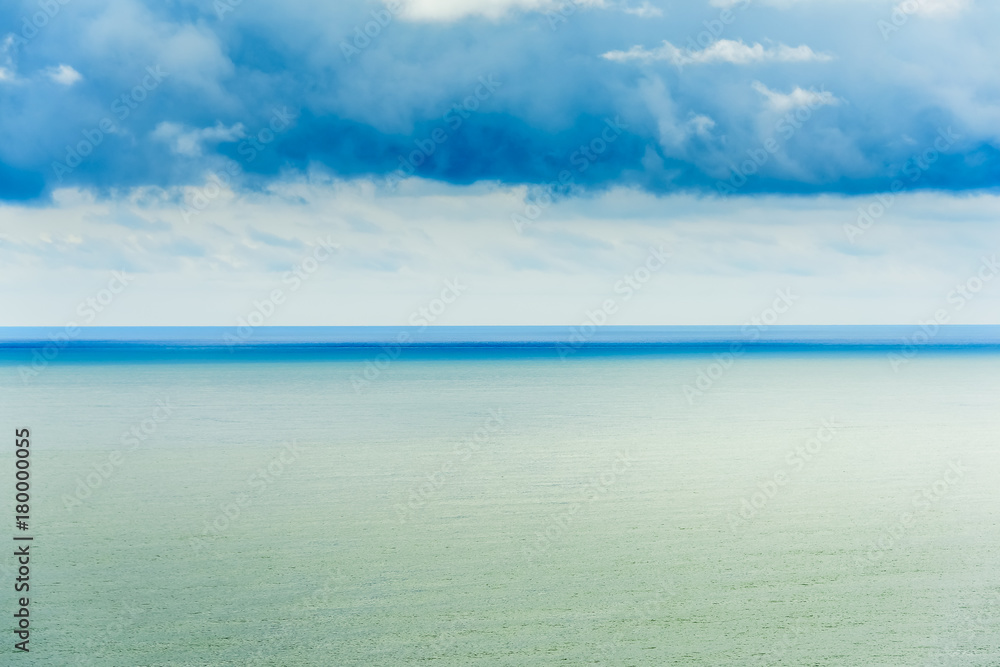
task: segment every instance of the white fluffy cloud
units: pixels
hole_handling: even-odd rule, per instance
[[[45,71],[46,76],[55,82],[64,85],[69,86],[81,80],[83,76],[71,66],[64,64],[60,64],[59,66],[50,68]]]
[[[678,66],[693,64],[703,64],[723,62],[741,65],[768,61],[779,62],[803,62],[832,60],[832,55],[814,52],[810,47],[803,45],[792,47],[782,44],[772,47],[766,47],[759,43],[748,45],[741,40],[721,39],[701,50],[682,49],[665,40],[661,46],[654,49],[647,49],[637,45],[626,51],[615,50],[605,53],[602,57],[616,62],[639,61],[645,62],[666,61]]]

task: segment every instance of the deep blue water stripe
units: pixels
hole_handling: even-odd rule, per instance
[[[765,327],[714,326],[624,327],[315,327],[84,327],[76,329],[61,327],[0,327],[0,349],[51,347],[82,349],[126,348],[173,349],[352,348],[392,346],[438,348],[542,348],[558,346],[574,349],[620,348],[725,349],[732,347],[781,350],[877,349],[909,346],[917,348],[1000,348],[1000,325],[956,325],[933,328],[910,325],[872,326],[781,326]]]

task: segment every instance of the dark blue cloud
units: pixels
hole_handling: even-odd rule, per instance
[[[0,59],[0,199],[38,200],[58,186],[78,186],[105,192],[136,186],[201,184],[210,173],[223,174],[236,187],[264,187],[270,180],[318,166],[340,176],[386,178],[407,174],[459,184],[488,180],[511,184],[552,182],[568,169],[576,186],[595,190],[622,183],[656,192],[854,194],[885,190],[920,155],[931,155],[916,179],[905,178],[906,189],[964,190],[995,187],[1000,177],[998,53],[982,25],[997,24],[1000,8],[977,5],[954,17],[913,17],[885,39],[878,22],[891,16],[892,2],[848,5],[820,0],[781,8],[762,4],[735,11],[729,24],[716,23],[721,10],[706,3],[661,3],[663,18],[640,18],[615,9],[578,10],[556,24],[539,12],[513,14],[497,22],[474,17],[448,23],[388,21],[367,44],[355,40],[383,5],[373,2],[238,4],[220,15],[212,3],[187,1],[73,0],[33,31],[38,2],[6,2],[0,12],[0,30],[7,36]],[[653,51],[666,40],[681,49],[699,49],[719,38],[769,50],[805,45],[821,56],[808,61],[712,62],[676,65],[666,60],[614,62],[600,56],[638,46]],[[65,63],[83,77],[69,86],[52,79],[48,71]],[[931,156],[937,136],[949,127],[957,139]],[[609,120],[623,126],[611,142],[601,139]]]

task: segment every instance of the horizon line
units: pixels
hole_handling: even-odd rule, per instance
[[[53,346],[59,349],[263,349],[349,349],[385,347],[447,349],[511,349],[568,348],[572,350],[589,349],[631,348],[684,350],[740,348],[775,349],[874,349],[898,347],[950,349],[973,348],[1000,348],[1000,325],[940,325],[933,323],[907,325],[757,325],[584,325],[394,326],[192,326],[0,327],[0,349],[12,350]]]

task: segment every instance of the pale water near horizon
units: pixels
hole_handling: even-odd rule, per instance
[[[0,424],[32,430],[32,653],[14,656],[8,632],[9,664],[40,665],[983,665],[1000,665],[1000,354],[922,352],[894,373],[883,352],[747,354],[725,369],[709,354],[578,354],[566,358],[511,354],[425,355],[405,353],[375,374],[365,362],[376,353],[259,360],[220,358],[171,363],[52,363],[24,382],[14,362],[0,363]],[[11,555],[4,555],[0,609],[12,614]],[[13,468],[13,442],[0,453],[5,479]],[[4,492],[0,510],[13,516],[12,494]]]

